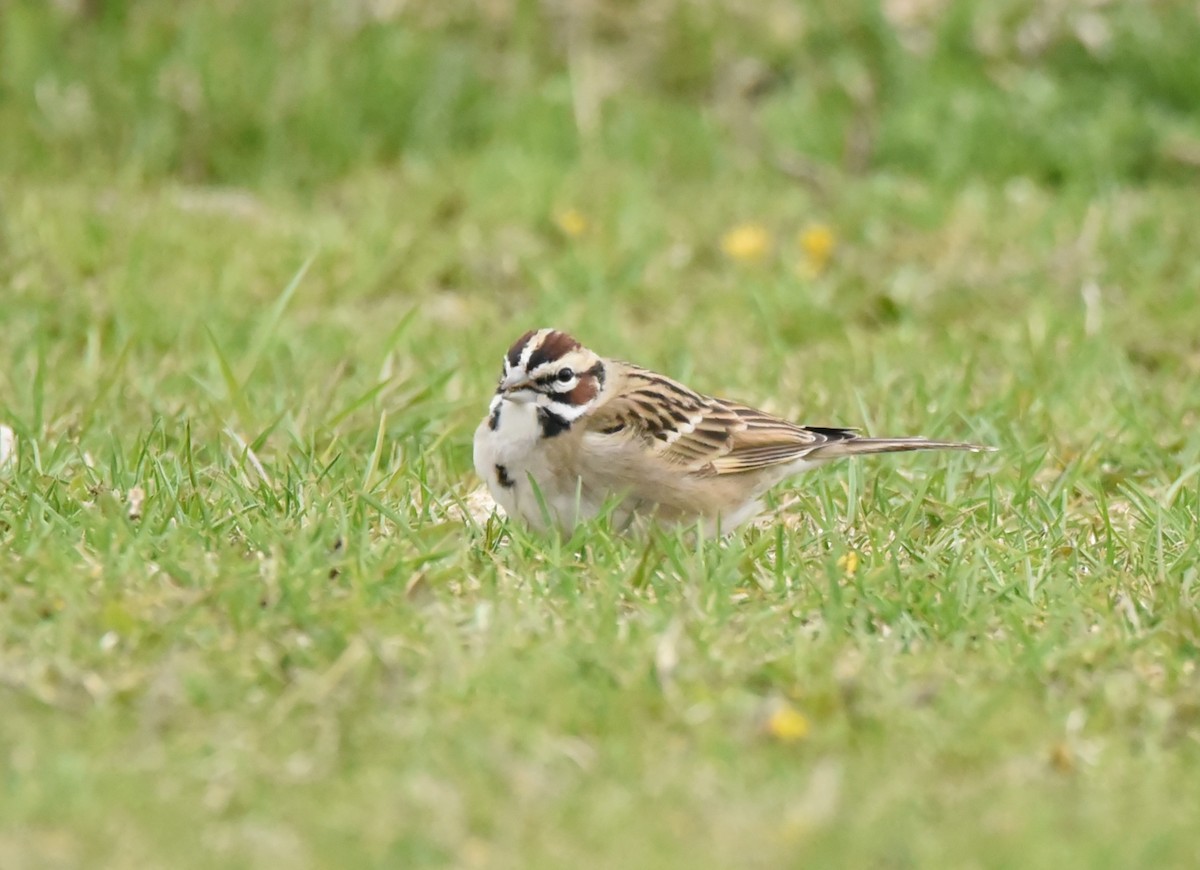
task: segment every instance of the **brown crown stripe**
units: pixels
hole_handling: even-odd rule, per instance
[[[572,351],[579,349],[581,346],[579,342],[567,333],[559,331],[553,331],[548,334],[530,356],[526,369],[529,373],[545,363],[557,360]]]
[[[516,367],[519,363],[522,352],[529,341],[535,334],[535,330],[529,330],[520,337],[510,348],[507,354],[507,359],[510,367]]]

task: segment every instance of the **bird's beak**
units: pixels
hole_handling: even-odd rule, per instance
[[[502,379],[500,386],[500,391],[508,400],[518,402],[531,402],[535,397],[535,393],[532,388],[533,383],[525,374],[515,372]]]

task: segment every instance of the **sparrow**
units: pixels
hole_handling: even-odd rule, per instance
[[[838,458],[856,455],[932,449],[975,451],[992,449],[978,445],[913,437],[862,438],[853,429],[798,425],[743,404],[702,394],[666,376],[626,362],[599,356],[564,331],[545,328],[526,332],[506,352],[498,387],[474,436],[474,467],[503,511],[539,530],[556,527],[565,531],[610,507],[619,527],[644,518],[665,524],[702,526],[706,534],[726,534],[760,513],[764,492],[785,479]]]

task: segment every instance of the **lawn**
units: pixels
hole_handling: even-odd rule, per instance
[[[1200,186],[1200,12],[1189,3],[999,2],[533,2],[9,0],[0,15],[0,867],[1182,867],[1200,864],[1200,268],[1195,237]],[[991,443],[993,454],[912,454],[835,464],[780,488],[761,522],[723,541],[664,531],[622,536],[599,520],[568,536],[539,536],[480,511],[470,449],[508,345],[528,327],[563,327],[594,348],[807,423]]]

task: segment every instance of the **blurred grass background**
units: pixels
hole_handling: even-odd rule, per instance
[[[1194,3],[1006,0],[531,2],[8,0],[0,3],[0,414],[18,445],[0,479],[0,866],[759,866],[798,863],[904,866],[1191,866],[1200,860],[1200,622],[1197,618],[1200,492],[1200,267],[1193,242],[1200,166],[1200,11]],[[472,488],[469,435],[486,406],[502,349],[527,327],[566,327],[594,347],[811,423],[980,439],[1003,448],[995,457],[840,466],[782,493],[780,518],[731,542],[694,546],[670,535],[622,541],[598,526],[561,541],[463,521],[457,504]]]
[[[613,160],[670,165],[672,176],[711,174],[732,142],[740,159],[769,162],[795,154],[849,170],[906,173],[948,184],[1021,176],[1049,184],[1086,186],[1189,177],[1196,164],[1195,46],[1200,27],[1192,4],[1005,0],[984,4],[921,0],[792,3],[773,0],[749,7],[719,2],[407,2],[189,3],[171,5],[113,0],[63,0],[49,3],[9,2],[4,11],[2,84],[5,168],[48,175],[82,169],[138,178],[174,177],[197,183],[311,188],[364,168],[418,155],[442,160],[499,147],[536,151],[540,164],[567,167],[593,149]]]

